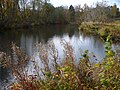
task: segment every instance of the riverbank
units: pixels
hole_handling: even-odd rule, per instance
[[[53,43],[49,43],[48,46],[45,46],[40,43],[37,46],[39,49],[37,53],[39,54],[40,62],[41,62],[43,67],[39,66],[41,65],[33,59],[30,60],[24,53],[21,49],[14,44],[12,46],[12,50],[13,56],[10,56],[5,53],[1,52],[0,53],[0,63],[3,67],[12,69],[11,71],[13,75],[16,79],[16,82],[14,82],[7,86],[6,85],[7,90],[8,88],[14,90],[22,90],[20,89],[27,90],[92,90],[108,90],[106,89],[113,90],[119,90],[120,88],[120,73],[119,75],[120,69],[120,64],[119,66],[120,60],[119,62],[120,55],[119,53],[115,56],[112,50],[111,49],[110,36],[107,37],[106,46],[106,55],[103,61],[104,62],[95,63],[91,63],[88,55],[89,51],[87,49],[86,51],[82,53],[82,56],[76,64],[76,60],[73,53],[74,53],[72,47],[66,42],[63,43],[63,45],[65,49],[65,57],[62,61],[61,63],[58,62],[62,60],[59,60],[57,51]],[[26,64],[29,60],[30,63],[33,63],[33,66],[29,66],[33,69],[33,74],[28,74],[26,70],[25,72],[25,68]],[[51,55],[51,58],[48,58],[48,53]],[[18,59],[16,62],[16,59],[14,57],[15,54]],[[52,63],[51,68],[49,65],[51,60]],[[93,57],[95,58],[96,57],[93,53]],[[48,50],[49,48],[50,52],[49,53]],[[11,61],[14,60],[15,60],[15,62]]]
[[[109,23],[95,22],[84,22],[80,25],[79,30],[80,30],[86,33],[87,34],[99,35],[101,37],[105,40],[108,35],[110,34],[111,36],[111,40],[112,38],[113,42],[120,42],[120,21],[116,21]]]

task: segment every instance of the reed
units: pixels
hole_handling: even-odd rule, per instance
[[[12,52],[13,52],[12,56],[10,56],[5,53],[1,52],[0,55],[0,64],[4,67],[12,68],[11,69],[13,75],[17,80],[18,81],[14,82],[7,87],[8,89],[15,90],[119,90],[120,88],[120,54],[114,55],[112,51],[111,50],[111,44],[109,40],[110,40],[110,36],[109,36],[106,42],[106,56],[103,61],[104,62],[96,63],[91,63],[88,55],[89,51],[85,51],[82,56],[82,57],[76,65],[76,60],[74,55],[73,53],[73,49],[69,43],[65,41],[62,41],[61,44],[63,45],[64,49],[65,56],[63,60],[61,62],[58,55],[58,52],[53,42],[48,42],[48,44],[44,45],[40,43],[41,44],[37,44],[39,59],[39,60],[42,64],[43,65],[38,64],[38,62],[36,60],[28,58],[27,55],[24,54],[23,51],[14,44],[12,44]],[[25,71],[26,63],[28,63],[28,61],[32,63],[33,63],[33,69],[34,69],[36,73],[31,75],[30,75],[26,72]]]

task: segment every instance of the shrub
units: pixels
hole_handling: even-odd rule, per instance
[[[88,50],[83,53],[82,57],[77,64],[73,53],[73,49],[70,44],[64,41],[62,41],[62,44],[64,48],[65,56],[64,60],[61,61],[61,64],[58,55],[58,53],[53,42],[50,42],[46,45],[42,45],[41,43],[37,45],[39,57],[41,59],[39,59],[42,64],[42,66],[39,65],[38,62],[33,60],[28,62],[32,62],[34,66],[33,69],[35,70],[36,74],[28,75],[22,67],[17,68],[17,71],[14,67],[10,66],[14,64],[9,64],[12,60],[11,58],[4,53],[0,55],[3,58],[0,58],[1,65],[6,66],[13,68],[14,73],[13,75],[17,78],[17,82],[13,82],[8,88],[12,89],[13,90],[119,90],[120,88],[120,64],[119,66],[120,60],[120,54],[114,55],[113,51],[111,51],[111,47],[110,34],[107,38],[106,43],[106,47],[105,45],[106,51],[106,56],[103,61],[104,62],[96,63],[91,63],[89,59],[88,52]],[[21,53],[22,51],[13,44],[14,48],[12,48],[13,51],[17,58],[14,58],[20,60],[19,64],[22,64],[19,66],[24,66],[26,65],[25,62],[27,60],[25,55]],[[3,63],[4,59],[7,62],[7,64]],[[21,70],[22,68],[22,72]]]

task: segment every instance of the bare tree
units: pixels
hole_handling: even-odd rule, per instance
[[[107,2],[97,2],[96,5],[96,7],[89,7],[85,4],[83,8],[84,13],[83,16],[84,20],[87,21],[97,21],[102,22],[100,21],[104,22],[107,21],[110,15],[110,7],[107,7],[109,6],[105,3]]]

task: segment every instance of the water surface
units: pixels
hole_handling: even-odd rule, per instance
[[[77,61],[81,56],[81,52],[82,54],[85,50],[89,50],[89,52],[93,52],[96,55],[97,59],[91,58],[93,62],[97,62],[103,59],[105,55],[105,52],[104,43],[99,37],[85,34],[85,33],[79,31],[78,28],[78,27],[70,25],[65,26],[61,26],[57,25],[55,26],[41,26],[34,28],[23,29],[8,31],[4,33],[0,34],[0,51],[6,52],[6,53],[10,54],[11,52],[10,50],[11,46],[11,42],[14,42],[20,47],[30,56],[34,55],[35,51],[34,50],[35,44],[41,42],[43,44],[48,44],[46,43],[50,41],[54,42],[55,46],[56,47],[58,51],[59,57],[63,58],[64,54],[63,50],[63,46],[61,44],[61,40],[65,40],[67,42],[72,46],[74,50],[74,54]],[[3,81],[7,79],[10,80],[9,72],[10,71],[5,68],[0,67],[0,82],[3,83]]]

